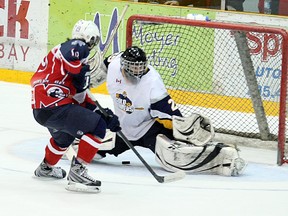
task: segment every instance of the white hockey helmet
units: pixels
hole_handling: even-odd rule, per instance
[[[93,21],[79,20],[74,26],[72,32],[72,39],[77,39],[84,40],[90,49],[99,44],[100,39],[100,35],[99,30],[97,26]]]

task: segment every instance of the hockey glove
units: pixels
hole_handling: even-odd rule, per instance
[[[107,124],[107,128],[111,130],[109,131],[116,132],[117,132],[121,130],[120,123],[117,116],[108,108],[103,109],[105,110],[105,112],[109,115],[107,116],[103,116],[105,115],[101,114],[104,119],[105,120]]]

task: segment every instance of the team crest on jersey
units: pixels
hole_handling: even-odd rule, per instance
[[[49,95],[51,97],[58,98],[62,98],[60,99],[67,97],[67,94],[63,92],[62,88],[56,87],[54,86],[47,89],[47,95]]]
[[[127,97],[127,95],[126,91],[123,91],[123,93],[116,93],[116,100],[119,108],[129,114],[133,113],[134,111],[134,107],[131,100]]]
[[[55,84],[48,84],[48,85],[40,83],[35,85],[34,88],[32,92],[33,93],[32,100],[32,106],[35,108],[40,108],[47,107],[58,104],[59,103],[64,99],[70,96],[70,91],[67,87]],[[37,91],[37,92],[41,92],[43,94],[33,94]],[[48,96],[44,96],[43,93],[46,95]]]

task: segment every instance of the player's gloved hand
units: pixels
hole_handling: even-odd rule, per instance
[[[108,115],[108,116],[104,118],[107,124],[107,128],[111,130],[113,132],[117,132],[121,130],[120,123],[117,116],[108,108],[103,109],[105,110]]]

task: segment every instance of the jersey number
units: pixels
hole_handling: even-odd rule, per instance
[[[176,104],[173,99],[170,98],[168,101],[168,104],[172,105],[171,106],[171,110],[174,111],[178,109],[177,105]]]

